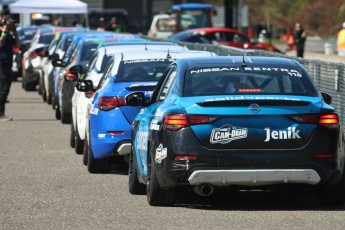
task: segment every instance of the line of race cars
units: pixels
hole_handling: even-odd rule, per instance
[[[120,158],[129,164],[128,185],[130,194],[146,194],[148,203],[154,206],[173,205],[180,189],[188,189],[201,196],[211,196],[216,189],[230,188],[236,191],[256,189],[283,190],[309,189],[315,193],[319,204],[325,206],[341,206],[345,203],[344,141],[338,115],[331,105],[331,96],[318,90],[304,67],[296,61],[284,58],[237,56],[218,56],[213,52],[190,50],[171,42],[150,41],[131,34],[119,34],[90,31],[57,32],[42,62],[39,73],[39,92],[48,104],[53,104],[56,118],[71,125],[70,144],[77,154],[83,154],[83,161],[90,173],[109,173],[112,165]]]

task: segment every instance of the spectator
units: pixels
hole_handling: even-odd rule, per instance
[[[341,56],[345,56],[345,21],[342,25],[343,28],[338,32],[337,37],[337,45],[338,55]]]
[[[53,21],[53,25],[56,26],[61,26],[61,20],[58,18],[57,18]]]
[[[293,35],[294,39],[294,43],[296,48],[297,53],[297,57],[299,57],[303,58],[304,54],[304,49],[306,38],[306,33],[303,28],[301,24],[300,23],[296,23],[295,26],[295,30]]]
[[[106,29],[107,31],[116,32],[116,33],[121,32],[121,28],[120,27],[117,23],[116,17],[112,17],[110,22],[107,26]]]
[[[12,81],[12,73],[13,51],[13,47],[20,47],[19,39],[17,33],[14,23],[13,19],[3,11],[0,14],[0,33],[1,31],[0,38],[0,121],[9,121],[13,119],[5,116],[5,103],[6,103]]]
[[[99,27],[95,30],[100,31],[105,31],[105,21],[103,17],[99,19]]]

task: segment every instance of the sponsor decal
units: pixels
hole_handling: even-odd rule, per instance
[[[137,140],[138,146],[137,144],[137,149],[144,151],[147,151],[148,134],[148,132],[144,131],[143,131],[139,131],[137,134]]]
[[[99,109],[97,108],[95,108],[92,106],[89,111],[89,113],[94,115],[98,115]]]
[[[246,138],[248,133],[248,129],[246,128],[237,128],[232,125],[228,125],[228,124],[219,128],[215,128],[213,129],[211,134],[210,141],[213,144],[219,143],[221,144],[225,144],[235,140]]]
[[[145,62],[143,63],[154,62],[171,62],[175,60],[173,59],[141,59],[139,60],[130,60],[122,62],[125,64],[137,63],[141,63]]]
[[[297,130],[296,127],[288,127],[287,129],[281,130],[272,130],[269,128],[265,128],[266,134],[265,142],[269,142],[271,139],[276,140],[282,140],[297,139],[301,139],[300,132],[300,130]]]
[[[160,128],[160,126],[152,121],[150,125],[150,130],[157,130],[157,132]]]
[[[167,156],[167,148],[164,148],[162,144],[160,144],[156,150],[156,152],[155,159],[156,163],[161,163],[163,159],[165,159]]]
[[[253,96],[247,95],[249,96],[244,95],[241,95],[237,96],[231,96],[221,97],[211,98],[205,99],[205,102],[222,101],[226,101],[231,100],[229,101],[236,100],[278,100],[295,101],[302,101],[298,98],[295,98],[283,96],[264,96],[256,95],[258,96]]]
[[[98,139],[105,139],[106,134],[98,134]]]
[[[200,73],[215,72],[222,72],[226,71],[226,72],[245,71],[259,71],[278,72],[283,72],[290,75],[291,76],[302,77],[302,74],[298,71],[294,69],[279,68],[269,67],[246,67],[242,68],[236,67],[226,67],[220,68],[222,67],[218,68],[207,68],[192,70],[190,72],[191,75]]]

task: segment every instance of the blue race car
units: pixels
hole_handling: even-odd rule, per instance
[[[319,203],[323,205],[343,205],[345,197],[344,155],[343,140],[338,115],[330,105],[331,97],[327,94],[319,92],[311,80],[309,75],[303,66],[296,61],[282,58],[260,57],[213,57],[180,59],[171,64],[158,84],[149,102],[143,93],[133,92],[125,97],[126,105],[145,106],[136,117],[132,124],[132,151],[129,163],[129,192],[133,194],[146,193],[149,205],[172,205],[178,186],[188,186],[194,189],[195,193],[202,196],[210,196],[217,187],[229,187],[235,189],[286,188],[298,185],[315,190]]]
[[[126,159],[131,151],[131,124],[141,107],[127,106],[124,102],[124,97],[131,92],[141,91],[148,99],[153,91],[159,79],[163,74],[167,66],[176,59],[194,56],[211,56],[215,54],[204,51],[197,51],[183,50],[183,47],[172,45],[160,45],[160,50],[150,50],[145,48],[129,51],[113,53],[113,60],[110,60],[99,83],[98,88],[93,97],[89,110],[89,115],[86,127],[88,145],[88,156],[87,164],[89,173],[104,173],[109,172],[111,163],[113,163],[114,156]],[[91,81],[90,88],[93,88]]]

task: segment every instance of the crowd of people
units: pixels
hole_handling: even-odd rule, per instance
[[[110,21],[107,23],[103,17],[99,19],[99,25],[97,29],[97,31],[104,31],[117,32],[115,33],[121,32],[121,29],[118,23],[117,22],[116,17],[112,17]]]

